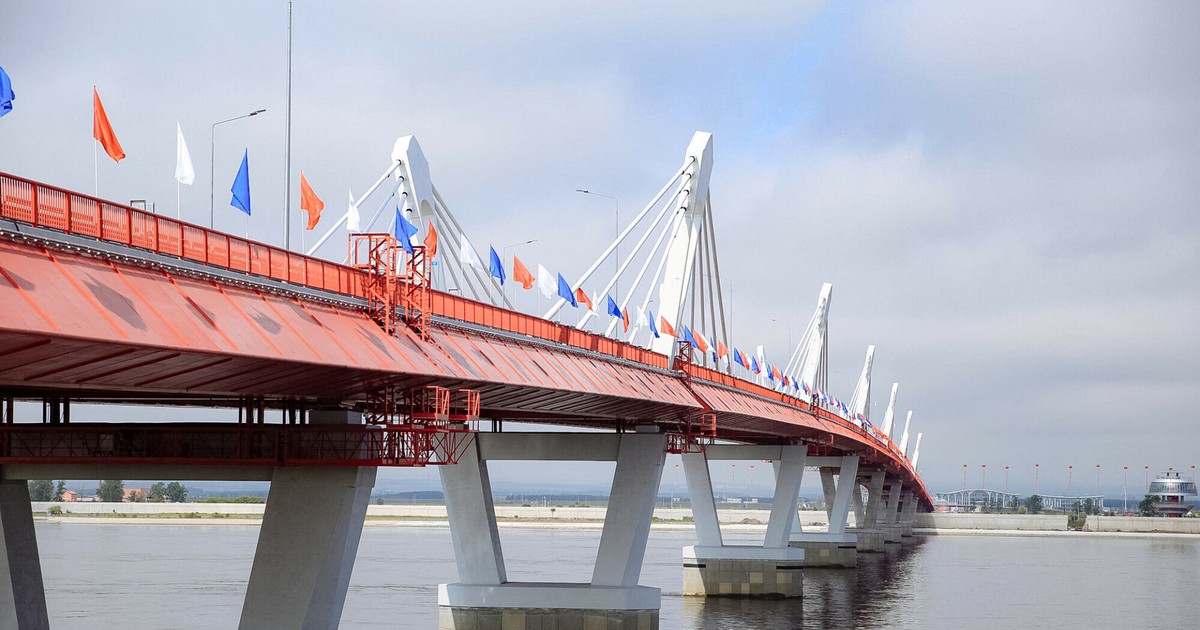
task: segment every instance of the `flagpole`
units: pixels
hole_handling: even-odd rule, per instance
[[[284,229],[285,233],[284,245],[286,249],[290,251],[290,218],[291,214],[290,205],[290,180],[291,100],[292,90],[291,86],[292,76],[292,1],[288,2],[288,37],[287,60],[287,84],[285,122],[286,131],[285,138],[285,203],[284,207],[285,215]]]
[[[177,178],[177,219],[181,219],[181,206],[180,187],[181,183]]]
[[[98,190],[98,149],[97,147],[98,141],[94,140],[93,144],[94,152],[94,196],[98,198],[99,197]]]

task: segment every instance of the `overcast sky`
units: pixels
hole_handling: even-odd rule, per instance
[[[715,160],[711,184],[721,268],[734,295],[737,338],[782,356],[811,314],[822,281],[832,282],[830,389],[848,400],[867,344],[876,344],[876,419],[893,380],[900,381],[900,411],[914,410],[913,432],[924,432],[921,471],[933,489],[958,489],[966,462],[975,487],[986,462],[992,488],[1009,464],[1012,488],[1032,491],[1034,463],[1042,464],[1040,492],[1066,491],[1067,465],[1075,465],[1074,491],[1095,489],[1095,464],[1101,464],[1101,485],[1120,495],[1121,465],[1156,471],[1200,463],[1200,211],[1200,5],[1184,2],[1082,3],[798,3],[631,2],[507,3],[295,2],[292,160],[334,211],[342,211],[347,188],[362,192],[384,169],[397,136],[418,136],[440,191],[480,248],[538,239],[516,251],[526,260],[577,277],[603,248],[612,229],[613,203],[573,192],[582,187],[617,197],[622,213],[639,210],[678,167],[693,131],[714,132]],[[100,153],[99,190],[106,199],[152,199],[160,213],[175,213],[175,122],[181,123],[197,168],[197,182],[182,191],[184,219],[208,223],[210,124],[264,107],[267,114],[222,125],[215,134],[216,227],[281,244],[287,4],[277,2],[6,2],[0,10],[0,61],[17,92],[13,112],[0,120],[0,170],[82,191],[93,190],[91,86],[96,85],[128,158],[117,165]],[[245,149],[249,149],[254,215],[249,224],[228,203],[230,185]],[[294,240],[299,240],[298,179],[293,176]]]

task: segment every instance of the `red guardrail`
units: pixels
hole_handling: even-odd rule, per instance
[[[38,226],[137,248],[233,271],[241,272],[330,292],[361,297],[361,272],[352,268],[155,214],[0,172],[0,216]]]

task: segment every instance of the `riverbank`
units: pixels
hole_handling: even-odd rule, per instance
[[[1200,519],[1105,516],[1089,516],[1081,532],[1068,531],[1066,515],[933,513],[917,515],[913,531],[925,535],[985,535],[1008,536],[1035,535],[1140,534],[1200,537]],[[265,504],[201,503],[36,503],[31,506],[38,521],[102,523],[107,524],[153,524],[260,525]],[[607,508],[586,506],[565,507],[496,505],[497,522],[500,527],[601,529]],[[368,505],[366,526],[444,527],[448,523],[444,505],[419,504],[415,505]],[[759,531],[765,529],[769,514],[768,509],[717,510],[723,528],[732,531]],[[688,531],[693,530],[691,510],[684,508],[660,508],[655,511],[652,529]],[[806,531],[821,532],[828,526],[825,512],[800,512],[800,521]],[[56,506],[64,512],[60,515],[47,516],[47,512]]]

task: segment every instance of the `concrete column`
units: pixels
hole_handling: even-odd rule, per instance
[[[709,448],[704,455],[684,455],[684,461],[700,544],[683,548],[684,595],[750,597],[801,597],[804,550],[789,547],[787,541],[797,517],[798,492],[805,462],[807,446],[777,446],[722,445]],[[722,544],[707,463],[709,459],[769,459],[778,463],[775,496],[764,544],[760,546]]]
[[[829,567],[852,568],[857,566],[857,535],[845,532],[852,498],[858,489],[857,471],[859,460],[857,456],[840,457],[840,467],[822,467],[822,480],[827,499],[829,518],[827,531],[823,533],[806,533],[794,534],[789,541],[792,547],[803,548],[805,567]],[[833,470],[838,470],[837,484],[833,478]]]
[[[593,574],[592,585],[637,587],[665,459],[666,435],[642,433],[622,436],[605,521]]]
[[[44,630],[49,628],[44,588],[27,484],[26,480],[2,479],[0,483],[0,630]]]
[[[274,628],[336,629],[339,623],[376,472],[374,467],[280,467],[273,475],[241,617],[240,629]]]
[[[556,627],[619,627],[658,628],[659,588],[637,586],[665,456],[666,435],[640,432],[623,434],[481,433],[457,464],[440,468],[461,582],[438,585],[439,627],[445,630],[464,629],[479,630],[524,629]],[[508,582],[494,512],[487,466],[489,460],[617,461],[607,514],[591,583]]]
[[[477,439],[460,457],[457,464],[440,466],[439,470],[454,548],[460,582],[466,584],[497,585],[508,581],[495,516],[493,499],[486,461],[480,460],[480,445]]]
[[[835,471],[833,467],[820,467],[820,473],[826,513],[827,513],[827,518],[830,522],[832,518],[833,504],[836,496],[836,489],[834,477]]]
[[[798,521],[797,509],[798,505],[798,494],[802,481],[807,451],[807,445],[781,447],[781,458],[778,463],[776,484],[772,507],[764,540],[764,548],[787,548],[794,524]]]
[[[831,534],[842,534],[846,529],[850,505],[854,495],[858,494],[857,473],[859,460],[858,456],[844,456],[842,462],[838,482],[832,507],[827,532]]]
[[[885,548],[885,536],[881,523],[884,510],[884,493],[886,478],[885,472],[875,471],[868,476],[868,492],[863,512],[864,516],[860,523],[853,531],[857,537],[856,542],[856,548],[858,552],[882,552]]]
[[[883,507],[881,522],[890,525],[895,524],[900,507],[902,490],[902,486],[899,482],[888,484],[886,502]]]
[[[711,476],[706,455],[702,453],[686,453],[681,456],[692,509],[698,544],[707,547],[720,547],[723,543],[712,489]]]
[[[870,473],[867,500],[865,508],[865,517],[863,527],[868,528],[878,525],[880,521],[885,477],[885,473],[880,471]]]
[[[862,528],[865,522],[865,505],[863,501],[861,482],[860,484],[858,480],[854,480],[854,490],[852,496],[852,503],[855,516],[855,525]]]
[[[272,471],[271,484],[239,626],[244,629],[273,628],[334,629],[338,627],[376,474],[375,467],[278,467]],[[311,411],[309,423],[327,425],[362,424],[362,414],[341,410]]]

